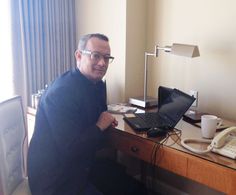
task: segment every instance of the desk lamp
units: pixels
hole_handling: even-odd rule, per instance
[[[144,77],[144,93],[143,97],[131,98],[129,98],[129,102],[130,104],[145,108],[155,106],[157,106],[157,98],[155,98],[147,96],[147,72],[148,56],[151,56],[158,57],[158,52],[159,50],[163,50],[168,53],[180,56],[189,57],[191,58],[200,56],[198,46],[194,45],[181,44],[177,43],[173,43],[173,45],[171,46],[159,47],[157,44],[155,47],[155,52],[153,53],[145,52],[145,56]]]

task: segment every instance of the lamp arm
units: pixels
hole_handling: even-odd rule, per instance
[[[147,97],[147,70],[148,72],[147,68],[148,60],[148,56],[156,56],[156,53],[151,53],[145,52],[145,56],[144,71],[144,100],[146,103]]]
[[[171,52],[172,48],[171,50],[171,46],[167,46],[163,47],[156,46],[156,54],[158,54],[158,50],[164,50],[166,52]],[[156,56],[157,58],[157,55]]]

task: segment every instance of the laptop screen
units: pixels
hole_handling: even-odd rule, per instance
[[[159,115],[169,119],[175,126],[184,114],[189,108],[192,104],[194,102],[195,98],[179,90],[175,89],[173,89],[171,94],[165,99],[158,111]]]
[[[165,99],[169,97],[171,94],[173,90],[174,89],[162,86],[159,86],[158,91],[158,108],[159,110],[161,106],[165,103]]]

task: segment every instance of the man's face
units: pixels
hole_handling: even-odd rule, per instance
[[[92,81],[96,82],[101,80],[104,76],[107,70],[108,66],[108,62],[105,61],[103,57],[99,60],[95,60],[91,59],[91,55],[84,53],[86,54],[81,53],[80,51],[76,51],[75,55],[76,57],[77,62],[77,66],[82,74],[87,78]],[[92,38],[88,40],[85,51],[96,52],[97,52],[103,55],[110,55],[110,47],[108,42],[97,38],[95,37]]]

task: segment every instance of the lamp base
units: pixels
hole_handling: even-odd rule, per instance
[[[144,97],[137,97],[135,98],[129,98],[129,102],[130,104],[138,106],[144,108],[152,107],[157,106],[158,102],[157,98],[149,97],[148,96],[144,102]]]

